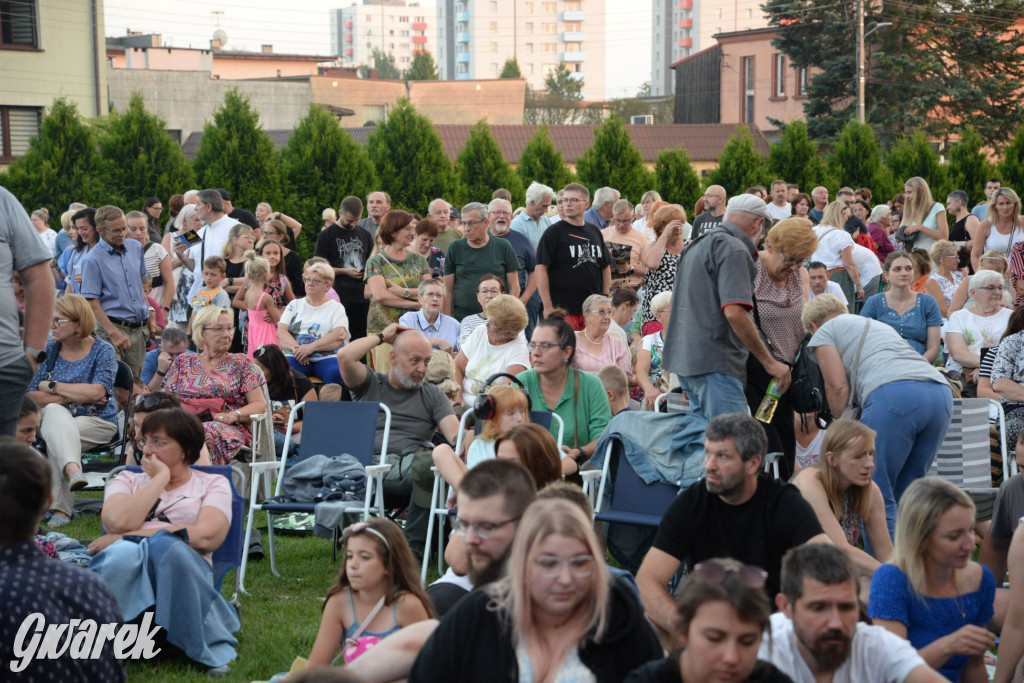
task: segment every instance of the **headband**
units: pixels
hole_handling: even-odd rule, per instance
[[[347,539],[351,534],[358,533],[365,531],[371,533],[380,539],[384,544],[387,550],[390,552],[390,544],[384,535],[364,521],[347,526],[342,533],[343,538]]]

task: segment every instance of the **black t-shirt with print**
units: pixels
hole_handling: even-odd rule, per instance
[[[325,258],[333,268],[355,268],[360,271],[364,271],[366,262],[373,248],[373,239],[368,232],[355,226],[346,230],[336,223],[327,228],[320,233],[317,240],[315,255]],[[333,285],[341,303],[351,302],[364,303],[364,282],[362,278],[354,278],[336,273]]]
[[[562,221],[551,225],[543,234],[538,244],[536,263],[547,266],[550,297],[554,306],[564,308],[569,314],[578,315],[582,313],[582,305],[586,298],[593,294],[604,294],[602,278],[604,268],[611,265],[610,256],[600,230],[592,224],[586,223],[581,227]]]

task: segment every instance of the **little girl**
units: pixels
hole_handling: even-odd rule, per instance
[[[256,252],[267,261],[269,268],[269,276],[263,289],[269,296],[278,310],[283,311],[287,304],[295,298],[291,285],[285,274],[282,248],[280,243],[272,239],[261,239],[256,248]],[[243,346],[247,354],[255,348],[248,346],[248,315],[240,316],[246,319],[240,323],[243,327]],[[240,288],[236,294],[233,303],[234,307],[243,309],[247,307],[244,299],[245,289]],[[276,336],[272,343],[277,344]]]
[[[402,531],[395,523],[386,519],[374,518],[349,526],[344,530],[345,558],[336,584],[328,590],[318,634],[307,663],[307,667],[330,666],[340,646],[347,664],[385,637],[405,626],[434,617],[432,604],[420,585],[416,563]]]
[[[515,426],[529,422],[529,406],[527,396],[521,388],[511,385],[494,385],[488,389],[488,394],[493,397],[495,409],[493,418],[484,420],[479,437],[467,436],[465,442],[465,461],[456,455],[454,449],[446,444],[435,447],[433,454],[433,461],[439,472],[450,486],[457,487],[466,471],[482,461],[496,457],[495,441]]]
[[[257,255],[255,251],[246,251],[244,272],[246,279],[245,291],[243,295],[247,316],[247,353],[251,359],[255,351],[264,345],[277,345],[277,323],[280,317],[280,311],[265,290],[270,274],[270,267],[267,260]]]

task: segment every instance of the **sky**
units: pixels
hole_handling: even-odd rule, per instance
[[[331,44],[329,11],[353,4],[342,0],[296,0],[286,3],[279,0],[176,0],[172,3],[161,0],[104,0],[106,34],[111,37],[125,35],[128,29],[145,33],[161,33],[165,46],[207,48],[213,32],[218,26],[228,34],[227,49],[259,51],[261,44],[272,44],[275,52],[331,56]],[[608,97],[632,96],[650,76],[651,3],[633,0],[605,0],[608,27],[617,33],[608,46],[606,84]],[[435,8],[436,2],[422,2],[423,7]]]

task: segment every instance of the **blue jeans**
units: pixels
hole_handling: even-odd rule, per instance
[[[343,384],[337,359],[336,357],[329,357],[307,364],[300,363],[291,355],[287,355],[286,357],[291,368],[307,376],[315,376],[325,383],[330,383]]]
[[[728,413],[738,413],[749,414],[744,387],[740,380],[732,376],[721,373],[708,373],[694,376],[678,376],[681,387],[689,398],[693,413],[697,414],[709,421],[716,416]]]
[[[891,538],[895,537],[897,503],[911,482],[926,475],[949,426],[952,414],[952,397],[949,387],[943,383],[905,380],[886,384],[873,391],[867,398],[863,407],[861,422],[876,431],[876,463],[873,477],[881,492],[885,502],[887,523]]]

